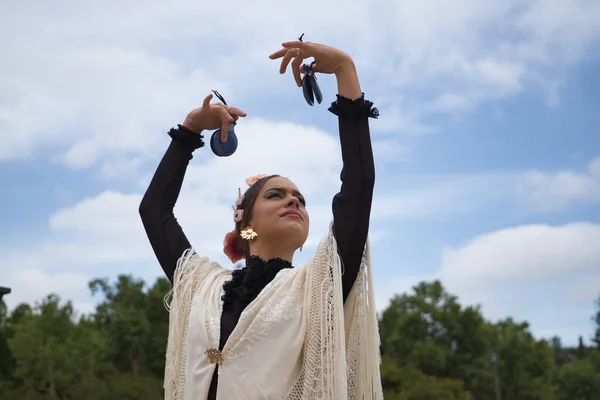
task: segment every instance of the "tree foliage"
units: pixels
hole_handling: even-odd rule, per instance
[[[495,322],[486,321],[478,307],[462,306],[457,297],[447,292],[440,282],[420,283],[409,293],[397,295],[380,316],[382,362],[381,371],[386,400],[496,400],[497,390],[503,400],[600,400],[600,298],[597,314],[593,316],[598,329],[592,338],[595,348],[586,346],[583,338],[579,337],[579,346],[572,348],[564,347],[559,337],[541,341],[533,336],[527,323],[507,319]],[[80,399],[93,400],[123,399],[128,400],[150,400],[162,398],[162,380],[169,315],[163,306],[163,299],[169,288],[167,279],[158,279],[150,288],[142,281],[131,276],[119,276],[115,282],[97,279],[89,283],[90,292],[101,298],[94,312],[87,315],[78,315],[69,301],[64,301],[52,294],[35,305],[22,304],[9,311],[0,301],[0,398],[4,400]]]
[[[70,302],[62,302],[57,295],[50,295],[34,306],[20,305],[9,315],[2,302],[0,312],[0,398],[4,400],[20,399],[87,399],[92,400],[125,399],[162,399],[161,378],[164,368],[165,347],[168,328],[168,313],[162,305],[162,299],[170,286],[166,279],[159,279],[150,289],[141,281],[129,276],[120,276],[113,285],[106,280],[93,280],[89,285],[91,292],[102,296],[102,300],[91,315],[77,316]]]

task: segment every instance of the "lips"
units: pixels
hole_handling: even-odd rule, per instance
[[[288,216],[301,219],[301,220],[305,220],[304,219],[302,215],[299,211],[293,210],[288,210],[281,214],[281,217],[285,217]]]

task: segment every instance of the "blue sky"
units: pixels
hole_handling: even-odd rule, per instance
[[[258,173],[280,173],[293,179],[308,197],[312,223],[310,241],[295,262],[307,260],[330,220],[330,200],[339,187],[340,161],[335,118],[326,111],[327,104],[308,108],[290,75],[279,76],[278,66],[266,58],[283,42],[306,32],[305,39],[337,46],[355,57],[365,95],[381,110],[381,118],[371,123],[377,168],[377,180],[371,228],[378,306],[381,310],[393,294],[404,292],[421,280],[439,279],[466,304],[481,304],[485,316],[493,320],[507,316],[530,321],[536,336],[561,335],[566,343],[575,343],[579,334],[590,337],[594,299],[600,295],[600,116],[596,109],[600,99],[600,5],[593,1],[516,0],[483,4],[474,0],[435,2],[382,1],[377,4],[351,0],[341,10],[331,1],[308,2],[291,14],[279,3],[263,0],[252,4],[234,2],[226,15],[214,5],[185,1],[167,3],[131,0],[84,7],[68,1],[58,1],[51,10],[29,1],[9,6],[0,18],[0,43],[7,51],[0,69],[0,178],[3,188],[0,235],[0,284],[14,288],[6,302],[36,301],[52,290],[73,301],[82,312],[93,308],[86,284],[91,278],[129,273],[151,281],[161,274],[136,215],[140,198],[168,142],[166,131],[181,120],[212,89],[218,89],[229,101],[248,112],[249,117],[238,126],[241,147],[231,159],[216,159],[206,147],[195,154],[176,213],[197,250],[225,262],[219,248],[224,234],[231,229],[230,205],[245,177]],[[333,77],[319,77],[326,104],[335,98]],[[18,29],[26,23],[36,30]]]

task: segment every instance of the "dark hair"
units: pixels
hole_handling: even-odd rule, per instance
[[[243,193],[244,198],[240,206],[236,208],[243,210],[243,217],[241,221],[236,223],[235,229],[238,234],[237,247],[238,251],[243,251],[247,258],[249,255],[249,243],[245,240],[241,239],[239,235],[243,229],[249,225],[253,216],[253,208],[259,193],[266,183],[269,180],[276,177],[281,177],[278,175],[270,175],[260,179],[246,190],[244,194]]]

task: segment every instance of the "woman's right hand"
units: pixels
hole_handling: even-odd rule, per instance
[[[221,141],[225,143],[228,136],[228,127],[230,123],[237,121],[239,117],[246,117],[246,113],[238,108],[225,105],[221,103],[210,104],[213,94],[209,94],[204,100],[202,106],[191,111],[186,117],[182,125],[187,128],[195,132],[200,133],[204,130],[215,130],[221,127]]]

